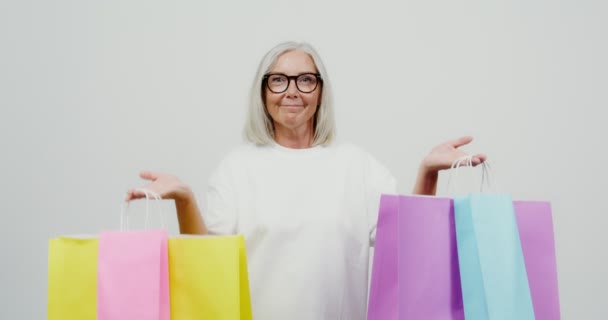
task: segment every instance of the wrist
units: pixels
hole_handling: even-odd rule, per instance
[[[432,179],[436,179],[438,175],[438,170],[429,165],[426,161],[423,161],[420,165],[418,171],[418,179],[422,178],[424,180]]]
[[[175,195],[174,200],[177,207],[186,207],[192,204],[194,200],[195,199],[194,194],[190,187],[186,185],[184,185],[179,188],[181,190]]]
[[[416,182],[413,193],[415,194],[428,195],[435,195],[438,177],[438,171],[428,167],[424,163],[420,165]]]

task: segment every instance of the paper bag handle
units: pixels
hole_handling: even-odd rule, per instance
[[[473,163],[472,161],[473,157],[472,155],[468,155],[460,158],[454,161],[451,166],[449,176],[448,174],[447,192],[450,193],[450,187],[453,173],[455,176],[457,178],[458,173],[456,169],[464,164],[464,165],[472,167]],[[484,185],[487,185],[487,189],[490,189],[492,186],[490,177],[490,166],[487,160],[481,163],[482,173],[482,178],[480,186],[480,192],[484,192]]]
[[[145,194],[146,200],[146,215],[145,220],[144,229],[148,229],[149,213],[149,204],[151,196],[155,200],[162,200],[161,196],[157,193],[150,190],[145,189],[141,188],[142,189],[135,189]],[[129,230],[129,214],[128,216],[129,201],[125,201],[121,206],[120,221],[120,230],[125,231]],[[158,211],[160,218],[161,228],[165,228],[164,219],[161,206],[159,202],[158,207]]]

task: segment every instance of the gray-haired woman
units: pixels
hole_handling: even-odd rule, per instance
[[[368,268],[371,230],[376,223],[379,198],[382,193],[396,193],[396,181],[387,169],[367,153],[354,145],[333,143],[335,128],[330,81],[319,56],[309,44],[288,42],[280,44],[266,54],[260,65],[252,87],[245,133],[248,143],[235,149],[226,156],[211,177],[207,197],[207,207],[202,214],[189,187],[172,175],[153,172],[143,172],[140,177],[151,182],[145,188],[159,193],[163,198],[175,200],[181,233],[202,234],[243,234],[246,241],[252,308],[255,319],[357,320],[366,318]],[[413,194],[435,194],[439,170],[449,168],[453,161],[466,155],[457,148],[472,141],[472,137],[463,137],[437,146],[421,161]],[[138,190],[130,190],[127,196],[128,200],[144,197]],[[487,158],[480,154],[473,156],[473,165],[481,164]]]

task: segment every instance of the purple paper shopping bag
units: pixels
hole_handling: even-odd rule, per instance
[[[530,290],[536,320],[560,320],[560,313],[555,248],[551,207],[549,202],[513,201],[515,211]]]
[[[150,231],[102,232],[99,237],[98,254],[97,303],[97,320],[169,320],[170,316],[168,270],[167,233],[163,231]]]
[[[453,203],[451,199],[425,196],[408,196],[385,195],[381,197],[376,236],[367,320],[464,320],[455,232]]]

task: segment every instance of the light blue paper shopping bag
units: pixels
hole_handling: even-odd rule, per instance
[[[454,198],[455,219],[458,251],[465,319],[470,320],[535,320],[534,312],[519,235],[512,199],[509,195],[485,194],[475,194],[468,196]]]

